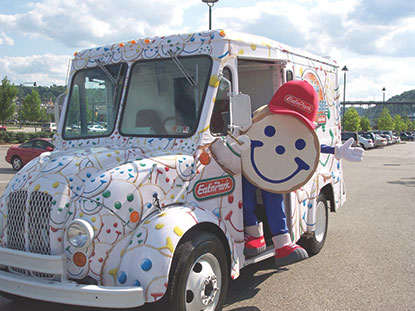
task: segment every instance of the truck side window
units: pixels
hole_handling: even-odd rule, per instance
[[[293,72],[291,70],[287,70],[286,73],[286,82],[293,80]]]
[[[228,83],[227,83],[222,80],[219,85],[213,110],[210,122],[210,129],[212,134],[216,136],[221,136],[226,135],[230,123],[229,106],[229,98],[228,93],[230,92]],[[229,68],[225,67],[223,71],[223,74],[225,78],[232,82],[231,76],[231,72]]]

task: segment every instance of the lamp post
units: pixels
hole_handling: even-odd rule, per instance
[[[346,65],[342,68],[342,70],[344,73],[344,83],[343,100],[343,114],[342,119],[344,119],[345,111],[345,105],[346,89],[346,72],[349,71]]]
[[[202,2],[206,3],[209,7],[209,29],[210,31],[212,27],[211,26],[211,8],[215,5],[213,4],[219,1],[217,0],[202,0]]]

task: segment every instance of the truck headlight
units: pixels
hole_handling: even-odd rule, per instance
[[[94,236],[94,232],[93,228],[87,221],[79,219],[75,219],[69,226],[66,233],[68,242],[75,248],[84,248],[90,245],[92,241]]]

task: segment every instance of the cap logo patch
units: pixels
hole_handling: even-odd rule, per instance
[[[295,96],[288,94],[284,97],[284,101],[288,104],[296,108],[308,113],[312,113],[313,111],[313,105]]]

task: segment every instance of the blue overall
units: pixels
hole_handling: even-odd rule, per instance
[[[283,196],[282,194],[274,193],[263,190],[261,190],[262,199],[264,204],[267,219],[268,219],[269,226],[272,236],[274,236],[288,233],[289,231],[287,227],[286,216],[284,208]],[[255,214],[255,209],[257,204],[256,195],[256,191],[257,187],[252,184],[244,177],[242,177],[243,195],[243,204],[244,226],[246,227],[258,224],[258,220]],[[334,154],[335,148],[327,145],[321,145],[321,153],[327,153]]]

